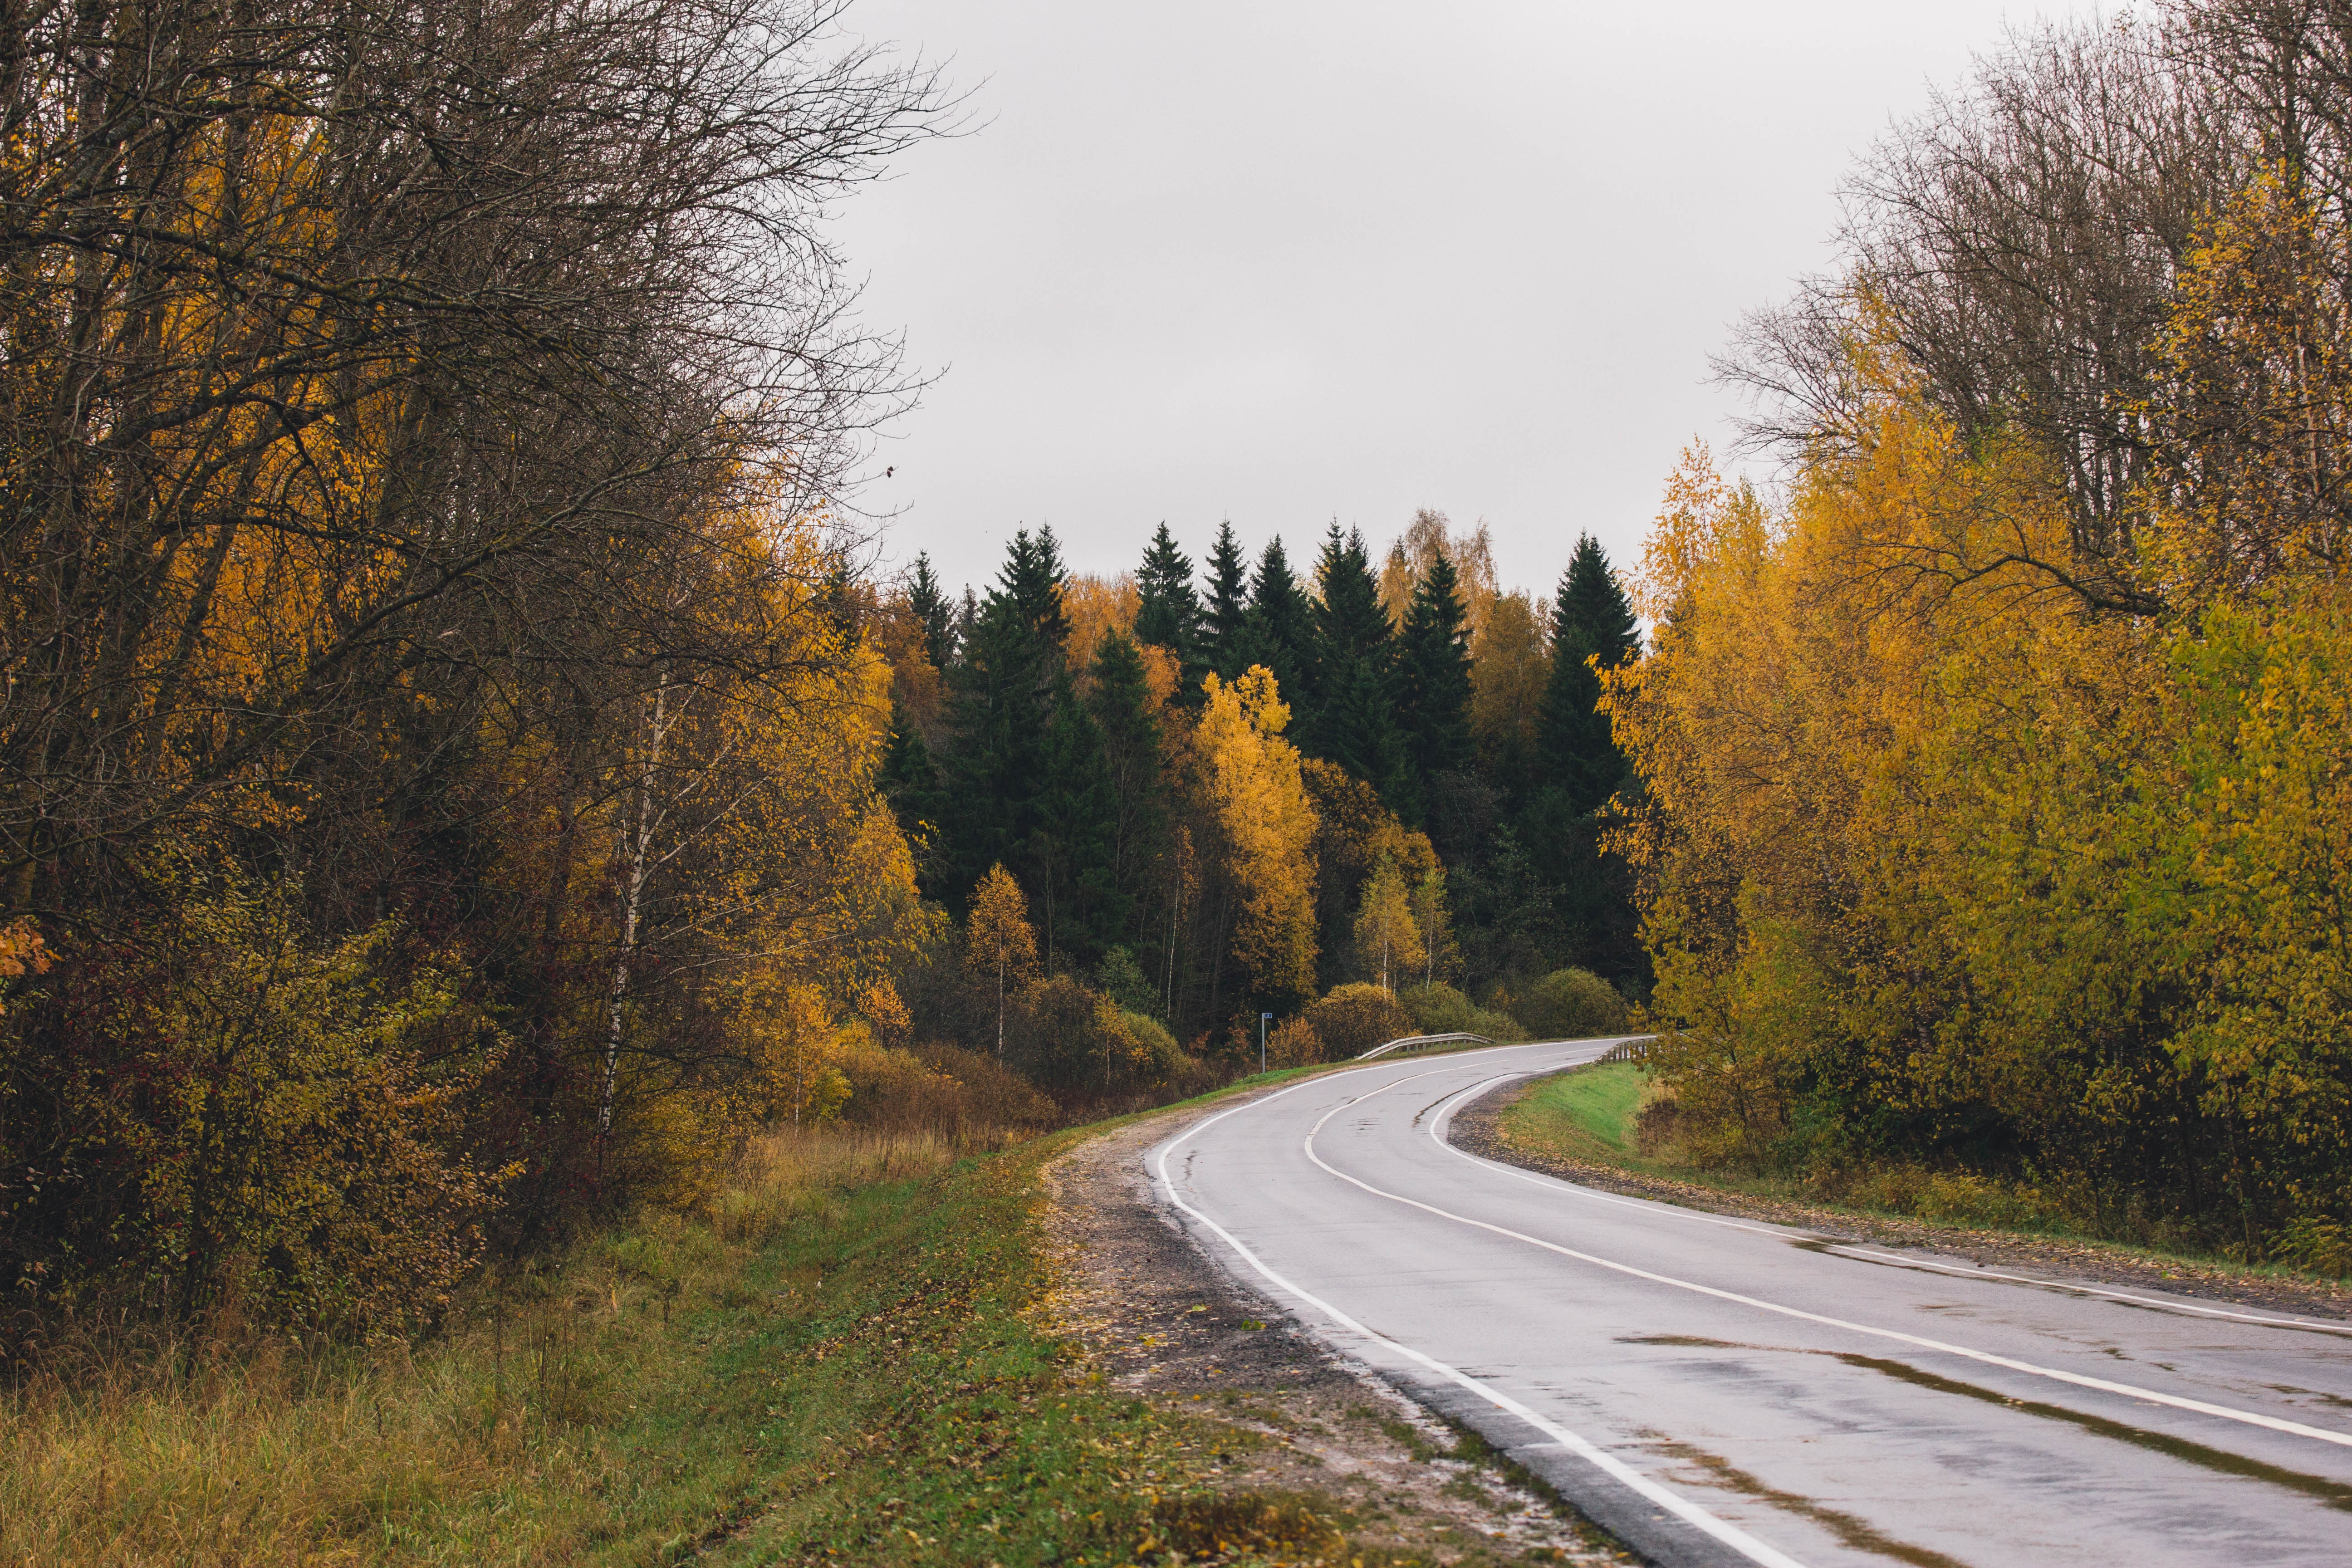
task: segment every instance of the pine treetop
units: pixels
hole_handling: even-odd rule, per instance
[[[908,603],[918,621],[928,657],[935,668],[944,670],[949,664],[955,628],[955,610],[935,574],[927,552],[918,552],[908,590]]]
[[[1059,655],[1066,647],[1072,629],[1061,599],[1067,576],[1050,525],[1033,536],[1024,529],[1016,531],[996,588],[990,595],[992,608],[1000,602],[1016,613],[1020,620]]]
[[[1228,681],[1239,671],[1226,668],[1229,658],[1235,649],[1247,610],[1247,572],[1245,561],[1229,521],[1221,523],[1217,538],[1207,559],[1209,591],[1205,611],[1208,664]]]
[[[1316,568],[1319,599],[1315,607],[1315,626],[1326,652],[1370,659],[1377,668],[1384,670],[1393,630],[1379,598],[1378,584],[1360,530],[1343,536],[1335,521],[1330,527]]]
[[[1602,668],[1617,668],[1639,652],[1638,622],[1597,541],[1588,534],[1581,536],[1562,579],[1553,618],[1553,667],[1539,710],[1537,741],[1538,775],[1546,787],[1559,791],[1576,814],[1589,813],[1606,802],[1623,777],[1627,764],[1613,742],[1608,717],[1597,710],[1602,686],[1587,659],[1597,659]]]
[[[1163,521],[1145,552],[1137,575],[1139,602],[1134,634],[1138,642],[1168,649],[1181,660],[1189,658],[1201,635],[1202,606],[1192,580],[1193,563],[1179,548]]]
[[[1253,582],[1244,650],[1238,662],[1261,664],[1276,675],[1284,700],[1298,710],[1311,705],[1315,660],[1313,605],[1289,564],[1282,542],[1276,537],[1263,551]]]
[[[1598,541],[1589,533],[1581,534],[1561,581],[1551,620],[1555,652],[1572,646],[1581,649],[1580,657],[1598,656],[1603,668],[1615,668],[1632,658],[1639,650],[1638,617]]]
[[[1398,640],[1395,686],[1399,722],[1411,763],[1424,788],[1434,774],[1467,769],[1474,752],[1469,714],[1474,692],[1467,610],[1461,600],[1455,569],[1442,554],[1434,556],[1414,589]]]

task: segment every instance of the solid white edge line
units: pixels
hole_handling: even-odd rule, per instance
[[[1318,1078],[1201,1121],[1160,1148],[1157,1174],[1171,1203],[1214,1233],[1275,1288],[1312,1307],[1348,1331],[1391,1351],[1518,1417],[1643,1496],[1766,1568],[1805,1568],[1801,1563],[1636,1471],[1573,1432],[1558,1425],[1488,1384],[1372,1330],[1275,1271],[1225,1228],[1181,1198],[1168,1170],[1169,1156],[1183,1142],[1223,1119],[1325,1079]],[[1441,1068],[1394,1080],[1341,1102],[1329,1115],[1374,1093],[1448,1069]]]
[[[2030,1276],[1974,1267],[1964,1267],[1847,1244],[1823,1242],[1826,1250],[1864,1260],[1947,1273],[1959,1278],[2001,1280],[2089,1296],[2189,1315],[2352,1337],[2352,1324],[2242,1311],[2130,1293],[2081,1282]],[[1525,1171],[1460,1150],[1440,1136],[1444,1116],[1433,1119],[1431,1137],[1449,1152],[1488,1172],[1591,1200],[1782,1239],[1803,1234],[1794,1227],[1779,1227],[1725,1217],[1664,1202],[1626,1197],[1538,1173]],[[1483,1089],[1516,1078],[1538,1076],[1533,1070],[1500,1075],[1477,1087]]]
[[[2352,1434],[2336,1432],[2275,1417],[2037,1364],[1888,1329],[1877,1328],[1782,1305],[1610,1260],[1380,1189],[1326,1163],[1314,1151],[1314,1137],[1341,1106],[1333,1108],[1308,1131],[1303,1149],[1309,1161],[1330,1174],[1373,1195],[1622,1274],[1788,1317],[1867,1335],[2060,1382],[2352,1448]],[[1433,1130],[1471,1089],[1448,1096],[1431,1118]],[[1491,1079],[1471,1088],[1480,1090],[1497,1080]]]

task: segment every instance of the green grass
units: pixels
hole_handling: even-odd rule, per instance
[[[1236,1490],[1231,1471],[1262,1438],[1210,1416],[1114,1393],[1053,1331],[1034,1220],[1041,1165],[1097,1127],[961,1159],[935,1142],[821,1131],[769,1138],[708,1215],[646,1214],[536,1268],[471,1306],[451,1333],[419,1346],[309,1350],[273,1342],[112,1367],[0,1392],[0,1560],[16,1568],[74,1564],[846,1563],[982,1565],[1391,1561],[1347,1544],[1348,1520],[1324,1499]]]
[[[1644,1153],[1635,1145],[1635,1121],[1650,1085],[1647,1069],[1634,1063],[1610,1063],[1577,1068],[1538,1080],[1497,1117],[1497,1130],[1510,1144],[1526,1152],[1580,1160],[1734,1196],[1801,1205],[1862,1217],[1911,1221],[1932,1226],[2060,1239],[2144,1265],[2188,1267],[2276,1279],[2330,1280],[2328,1276],[2276,1263],[2253,1263],[2164,1237],[2111,1236],[2042,1191],[1972,1175],[1903,1165],[1832,1166],[1791,1172],[1730,1169],[1690,1163],[1674,1142]]]
[[[1643,1068],[1630,1063],[1612,1063],[1587,1068],[1545,1079],[1510,1111],[1515,1134],[1525,1131],[1547,1145],[1559,1141],[1558,1133],[1570,1131],[1615,1152],[1629,1152],[1634,1148],[1634,1121],[1648,1079]]]

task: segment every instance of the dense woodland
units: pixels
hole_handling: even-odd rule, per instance
[[[1544,1036],[1622,1029],[1633,1002],[1660,1028],[1651,1129],[1690,1160],[1787,1171],[1903,1168],[2011,1194],[2024,1212],[2343,1270],[2352,1260],[2352,972],[2346,956],[2352,740],[2352,5],[2227,1],[2018,43],[1853,175],[1843,269],[1752,322],[1724,370],[1751,386],[1783,482],[1759,492],[1687,454],[1637,571],[1565,534],[1548,596],[1502,587],[1484,534],[1423,510],[1391,541],[1334,525],[1263,545],[1156,535],[1129,574],[1074,574],[1050,529],[1020,530],[992,583],[952,590],[921,556],[898,574],[850,505],[862,436],[908,395],[892,345],[859,330],[821,228],[824,205],[951,113],[932,79],[845,37],[832,0],[685,0],[446,8],[88,5],[12,11],[0,47],[0,1341],[22,1362],[66,1321],[270,1321],[366,1335],[429,1328],[467,1276],[635,1205],[697,1207],[751,1132],[779,1121],[900,1118],[940,1130],[1031,1128],[1202,1089],[1272,1060],[1325,1060],[1413,1030]]]
[[[961,919],[999,869],[1017,887],[1035,951],[1029,970],[1089,985],[1206,1058],[1255,1059],[1260,1015],[1290,1021],[1338,990],[1371,984],[1412,1004],[1364,1026],[1340,1026],[1328,1008],[1284,1030],[1287,1059],[1369,1045],[1421,1026],[1509,1031],[1558,984],[1581,984],[1609,1018],[1616,1006],[1593,970],[1636,989],[1643,971],[1623,868],[1601,854],[1598,814],[1623,781],[1624,764],[1597,709],[1600,673],[1633,658],[1640,641],[1632,604],[1593,540],[1580,541],[1551,601],[1497,589],[1485,531],[1459,534],[1424,510],[1377,563],[1359,531],[1327,529],[1310,569],[1296,571],[1279,537],[1249,562],[1226,525],[1199,571],[1163,524],[1132,575],[1074,579],[1049,529],[1018,531],[990,592],[950,596],[923,557],[880,616],[895,673],[892,744],[882,781],[919,858],[921,891]],[[923,1032],[975,1041],[991,1035],[963,1014],[961,991],[918,985],[909,997]]]
[[[1377,571],[1355,539],[1329,540],[1317,593],[1271,551],[1252,577],[1226,539],[1203,591],[1164,538],[1133,584],[1069,580],[1048,533],[1024,536],[984,600],[877,575],[877,542],[845,505],[864,434],[908,398],[892,344],[859,330],[821,226],[824,205],[953,113],[932,79],[843,34],[834,0],[644,0],[614,5],[106,5],[14,10],[0,38],[0,517],[8,563],[0,614],[0,1339],[25,1357],[61,1323],[99,1313],[392,1333],[430,1324],[485,1259],[517,1260],[630,1205],[701,1205],[748,1134],[778,1121],[887,1116],[992,1136],[1233,1077],[1258,1012],[1276,1013],[1276,1054],[1293,1062],[1412,1029],[1400,992],[1458,1024],[1474,1010],[1445,981],[1517,987],[1533,1005],[1617,1007],[1571,958],[1639,973],[1624,900],[1604,885],[1591,812],[1618,772],[1577,637],[1622,658],[1632,617],[1596,552],[1580,554],[1555,629],[1432,519]]]
[[[1788,482],[1771,498],[1727,482],[1695,450],[1672,485],[1641,576],[1648,657],[1608,677],[1607,706],[1645,790],[1612,841],[1638,866],[1666,1070],[1688,1142],[1702,1157],[1801,1169],[1897,1162],[1996,1185],[2021,1205],[2106,1230],[2352,1271],[2352,5],[2221,0],[2105,28],[2033,35],[1989,60],[1967,89],[1888,138],[1847,185],[1846,268],[1754,321],[1725,369],[1760,392],[1758,438],[1785,459]]]

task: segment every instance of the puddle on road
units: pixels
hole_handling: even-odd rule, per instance
[[[1845,1546],[1923,1568],[1968,1568],[1967,1564],[1947,1554],[1892,1539],[1864,1520],[1798,1495],[1773,1488],[1723,1458],[1682,1441],[1660,1436],[1651,1438],[1648,1445],[1656,1451],[1693,1466],[1704,1473],[1708,1483],[1766,1502],[1828,1528]]]
[[[2352,1511],[2352,1485],[2289,1469],[2194,1442],[2044,1402],[2021,1399],[1885,1358],[1804,1348],[1734,1342],[1687,1334],[1617,1336],[1616,1342],[1665,1347],[1749,1351],[1769,1353],[1825,1356],[1853,1367],[1875,1373],[1934,1392],[1955,1394],[2031,1415],[2068,1423],[2093,1434],[2130,1444],[2215,1472],[2263,1482],[2297,1491],[2341,1511]],[[2275,1392],[2304,1395],[2350,1407],[2352,1400],[2273,1384]]]
[[[2187,1304],[2141,1299],[2081,1282],[1996,1271],[1972,1276],[1952,1265],[1939,1265],[1895,1254],[1873,1255],[1852,1250],[1857,1244],[1813,1237],[1787,1238],[1788,1245],[1806,1252],[1882,1268],[1891,1268],[1947,1278],[1975,1279],[1983,1282],[2072,1296],[2125,1309],[2153,1312],[2174,1318],[2201,1319],[2204,1315]],[[2248,1320],[2256,1327],[2342,1337],[2352,1332],[2352,1327],[2308,1321],[2255,1316]],[[1966,1311],[1969,1308],[1932,1306],[1927,1310]]]
[[[2339,1395],[2283,1384],[2266,1384],[2274,1392],[2311,1399],[2329,1407],[2352,1409],[2352,1400]]]
[[[2170,1457],[2213,1471],[2266,1482],[2311,1496],[2339,1510],[2352,1511],[2352,1485],[2298,1472],[2193,1442],[2047,1403],[2014,1398],[1993,1390],[1920,1370],[1900,1362],[1858,1354],[1809,1352],[1817,1354],[1830,1354],[1844,1364],[1877,1373],[1932,1391],[1955,1394],[2045,1418],[2069,1423],[2087,1431]]]

